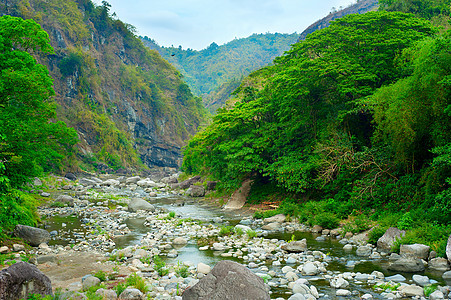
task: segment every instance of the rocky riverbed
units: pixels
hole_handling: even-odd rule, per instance
[[[354,236],[335,230],[324,230],[318,227],[310,228],[293,220],[289,222],[282,214],[263,220],[229,214],[224,218],[216,208],[208,208],[185,194],[196,196],[205,194],[194,181],[178,183],[177,176],[159,178],[126,177],[83,178],[76,181],[58,178],[59,189],[44,195],[56,199],[56,205],[40,208],[39,212],[47,224],[45,229],[50,232],[51,239],[41,243],[31,251],[36,256],[30,260],[52,279],[54,289],[59,287],[64,294],[63,299],[68,299],[76,294],[88,295],[91,287],[99,285],[101,280],[105,280],[101,288],[96,293],[110,299],[116,298],[119,291],[122,299],[180,299],[183,291],[195,285],[210,272],[213,266],[220,260],[232,260],[245,266],[264,280],[265,288],[273,299],[337,299],[341,297],[352,299],[401,299],[405,298],[426,299],[449,299],[451,274],[448,260],[437,257],[422,245],[412,245],[401,249],[401,255],[389,253],[387,249],[399,232],[394,229],[377,245],[367,244],[365,234]],[[130,287],[125,295],[117,286],[123,284],[132,273],[144,279],[144,286],[141,290]],[[185,208],[194,214],[184,214]],[[6,252],[15,249],[2,249]]]

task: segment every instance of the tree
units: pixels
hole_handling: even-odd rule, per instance
[[[67,127],[63,122],[56,122],[55,102],[50,98],[54,95],[53,82],[45,67],[37,63],[31,54],[38,51],[46,53],[53,53],[48,35],[36,22],[9,16],[1,16],[0,21],[0,133],[4,141],[0,145],[0,158],[5,167],[4,174],[8,177],[12,187],[19,186],[32,176],[36,176],[43,170],[58,167],[65,156],[70,156],[74,145],[77,141],[77,136],[75,130]]]

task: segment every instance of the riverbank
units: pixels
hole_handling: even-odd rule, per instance
[[[81,292],[88,296],[96,293],[95,289],[114,290],[117,296],[126,285],[140,285],[125,278],[136,273],[143,281],[140,292],[156,299],[175,299],[187,288],[195,284],[209,272],[216,262],[227,259],[239,262],[264,279],[273,299],[302,299],[298,294],[307,299],[332,299],[343,296],[354,298],[382,298],[423,297],[434,289],[445,297],[450,293],[446,270],[432,270],[429,256],[421,261],[425,271],[406,274],[404,270],[390,271],[388,267],[404,258],[380,250],[374,245],[368,244],[365,235],[345,235],[339,231],[307,226],[281,215],[264,220],[227,213],[194,198],[185,196],[186,189],[172,190],[164,178],[156,181],[134,177],[124,178],[84,178],[74,182],[63,179],[48,195],[57,200],[38,210],[53,239],[27,253],[34,255],[30,260],[38,265],[41,270],[51,278],[54,288],[61,288],[66,295]],[[408,260],[418,262],[417,258]]]

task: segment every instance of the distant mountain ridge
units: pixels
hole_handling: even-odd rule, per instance
[[[190,49],[182,49],[182,47],[160,47],[157,42],[147,37],[141,37],[144,44],[151,49],[156,50],[179,70],[195,95],[202,96],[205,105],[213,112],[223,104],[223,100],[212,99],[213,94],[221,94],[220,99],[226,99],[222,95],[224,91],[229,91],[231,86],[236,86],[232,82],[239,80],[253,71],[260,68],[271,64],[276,57],[281,55],[290,48],[290,45],[297,42],[298,34],[264,33],[266,34],[254,34],[246,38],[236,39],[230,42],[220,46],[214,43],[205,49],[199,51]]]
[[[363,14],[370,11],[376,10],[378,7],[378,0],[361,0],[356,3],[348,7],[338,11],[330,13],[329,15],[317,21],[308,27],[303,31],[299,37],[298,41],[301,41],[305,39],[307,35],[323,28],[328,27],[331,21],[335,20],[350,14]]]

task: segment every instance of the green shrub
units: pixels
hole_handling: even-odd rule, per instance
[[[253,238],[257,237],[257,233],[253,230],[248,230],[246,233],[250,239]]]
[[[316,224],[319,225],[324,228],[333,229],[338,227],[339,223],[339,219],[337,218],[335,214],[328,212],[324,212],[315,216],[314,219]]]
[[[116,292],[117,296],[121,296],[120,295],[127,287],[127,285],[124,281],[123,283],[119,283],[118,285],[113,288]]]
[[[235,227],[234,229],[235,233],[239,236],[242,236],[244,232],[243,229],[238,227],[239,228]]]
[[[179,260],[175,269],[176,274],[183,278],[187,278],[189,275],[189,270],[188,272],[189,267],[185,265],[182,265]]]
[[[376,226],[369,232],[368,237],[368,242],[372,244],[376,244],[379,238],[382,237],[388,228],[389,227],[378,226]]]
[[[424,295],[427,297],[429,297],[431,293],[432,294],[436,289],[437,291],[438,285],[439,284],[430,284],[432,285],[428,285],[424,287]]]
[[[148,290],[145,279],[139,276],[135,273],[133,274],[131,274],[126,280],[127,286],[131,286],[139,290],[143,293],[145,294]]]
[[[102,281],[102,282],[107,280],[107,275],[104,271],[100,270],[98,271],[93,275],[96,277],[101,281]]]
[[[406,230],[412,228],[413,222],[413,220],[411,216],[410,212],[407,212],[398,220],[397,227],[402,230]]]
[[[173,218],[177,215],[176,214],[174,211],[170,211],[172,212],[169,212],[168,216],[169,218]]]
[[[227,236],[232,234],[234,227],[232,226],[221,226],[220,230],[218,235],[221,236]]]
[[[272,210],[260,211],[256,211],[253,216],[254,218],[258,219],[262,219],[271,217],[275,215],[279,214],[279,210],[278,209],[276,210]]]
[[[156,254],[153,258],[154,263],[155,265],[155,269],[160,276],[164,276],[168,274],[169,274],[169,270],[166,267],[166,263],[157,255]]]

